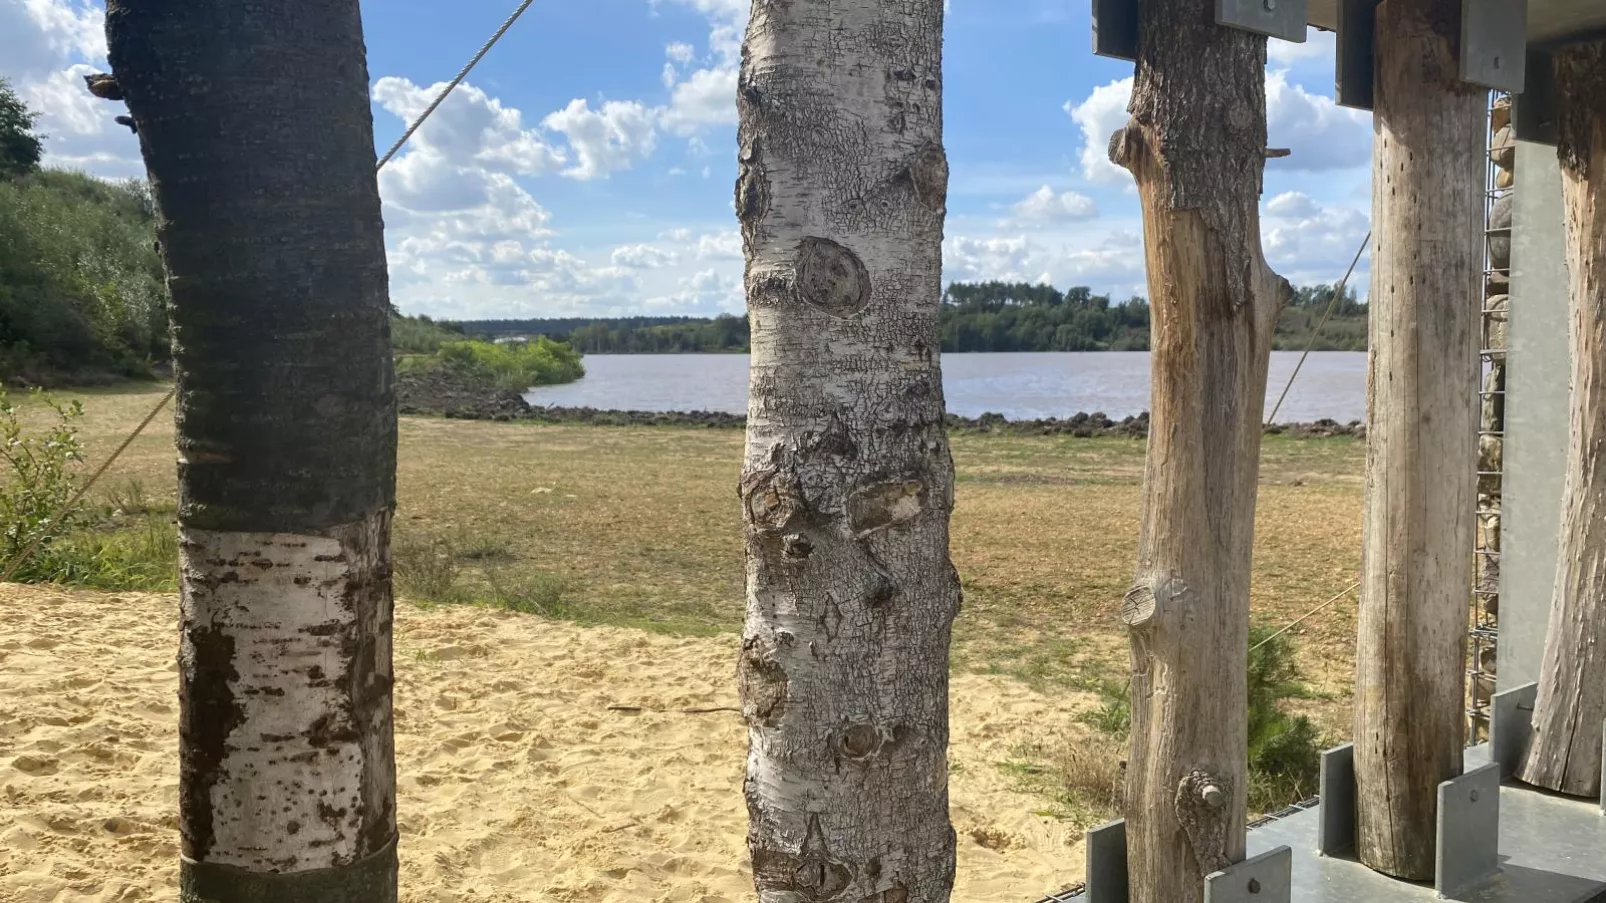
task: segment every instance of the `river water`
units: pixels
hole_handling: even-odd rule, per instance
[[[1150,353],[1146,352],[949,353],[942,358],[945,395],[950,413],[973,418],[992,411],[1012,419],[1066,417],[1079,412],[1100,412],[1117,419],[1149,409]],[[738,413],[746,412],[748,361],[746,354],[674,354],[670,355],[588,355],[584,359],[587,376],[572,384],[536,388],[525,395],[531,404],[651,411],[714,411]],[[1280,422],[1306,422],[1325,418],[1343,422],[1365,419],[1366,354],[1359,352],[1313,352],[1305,362],[1276,420]],[[1268,414],[1298,361],[1300,352],[1273,352],[1266,408]]]

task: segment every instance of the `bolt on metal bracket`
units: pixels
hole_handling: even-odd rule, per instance
[[[1525,69],[1527,0],[1462,0],[1459,66],[1459,76],[1464,82],[1513,93],[1520,93],[1525,87]]]
[[[1289,903],[1292,891],[1292,849],[1284,845],[1234,864],[1205,878],[1204,903]]]
[[[1500,762],[1490,762],[1439,785],[1435,859],[1435,889],[1442,899],[1456,897],[1499,873]]]
[[[1490,704],[1491,714],[1489,738],[1490,759],[1498,765],[1500,778],[1511,777],[1521,758],[1526,752],[1532,732],[1532,717],[1537,695],[1537,683],[1531,682],[1492,695]]]
[[[1305,43],[1307,30],[1307,0],[1215,0],[1215,19],[1218,24],[1297,43]]]

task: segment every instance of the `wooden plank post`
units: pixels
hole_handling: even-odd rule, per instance
[[[1601,725],[1606,719],[1606,586],[1601,585],[1606,566],[1606,422],[1606,42],[1596,41],[1563,48],[1555,54],[1559,154],[1566,228],[1566,255],[1570,293],[1572,378],[1570,428],[1557,575],[1533,721],[1533,740],[1518,773],[1522,780],[1553,791],[1591,797],[1601,794]]]
[[[1126,803],[1130,892],[1132,900],[1201,903],[1206,875],[1244,859],[1247,770],[1246,658],[1251,560],[1262,417],[1273,323],[1292,290],[1263,261],[1257,210],[1266,150],[1265,37],[1216,25],[1213,0],[1147,0],[1139,5],[1139,46],[1130,122],[1111,139],[1110,159],[1132,172],[1140,194],[1153,321],[1152,404],[1135,585],[1124,600],[1122,617],[1131,634],[1132,734]]]
[[[1482,263],[1486,91],[1458,80],[1457,48],[1460,0],[1385,0],[1376,8],[1372,262],[1367,449],[1354,741],[1357,788],[1357,852],[1362,862],[1377,871],[1414,881],[1434,877],[1437,785],[1462,773],[1464,675],[1475,512],[1479,301]]]

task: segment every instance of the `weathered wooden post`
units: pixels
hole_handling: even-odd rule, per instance
[[[1110,140],[1110,159],[1132,172],[1140,193],[1153,320],[1152,405],[1136,580],[1121,613],[1130,630],[1132,673],[1132,735],[1127,793],[1128,871],[1132,900],[1188,903],[1203,900],[1203,876],[1244,858],[1247,767],[1246,659],[1251,555],[1263,408],[1273,322],[1292,291],[1263,262],[1257,210],[1266,145],[1264,77],[1266,37],[1216,24],[1212,0],[1146,0],[1138,5],[1137,69],[1129,123]]]
[[[1467,603],[1471,587],[1476,475],[1478,325],[1482,252],[1486,90],[1459,80],[1457,53],[1462,0],[1384,0],[1375,10],[1373,233],[1370,321],[1368,432],[1354,738],[1357,787],[1357,853],[1369,868],[1415,881],[1434,877],[1437,786],[1462,772]]]
[[[1545,789],[1592,797],[1600,794],[1602,725],[1606,718],[1606,445],[1606,217],[1606,41],[1564,47],[1555,56],[1558,144],[1566,225],[1572,371],[1570,430],[1556,581],[1533,721],[1533,740],[1517,776]]]

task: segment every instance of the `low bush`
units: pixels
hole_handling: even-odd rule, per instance
[[[1251,630],[1248,657],[1248,748],[1249,770],[1248,806],[1254,812],[1272,812],[1313,796],[1317,791],[1321,751],[1328,744],[1313,722],[1304,715],[1289,714],[1284,704],[1288,700],[1311,698],[1294,661],[1294,646],[1286,634],[1273,637],[1270,628],[1256,627]],[[1108,735],[1127,740],[1132,725],[1128,689],[1110,687],[1102,690],[1104,698],[1100,707],[1084,715],[1082,720]]]

